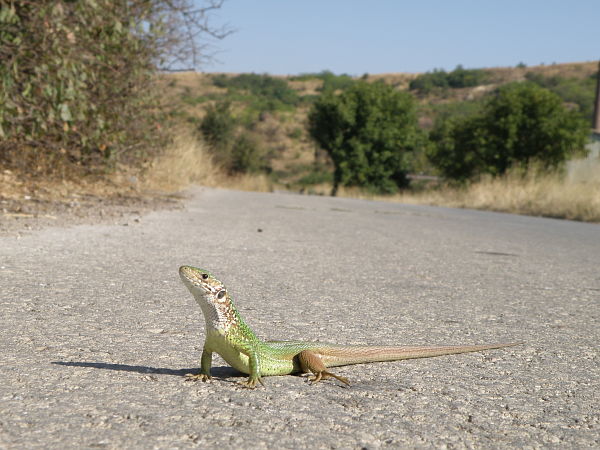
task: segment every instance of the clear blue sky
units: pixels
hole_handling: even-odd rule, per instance
[[[391,72],[422,72],[437,68],[452,69],[460,63],[466,68],[512,66],[521,62],[530,65],[596,60],[600,58],[600,0],[319,0],[228,0],[211,22],[215,25],[227,23],[238,31],[215,45],[219,51],[217,58],[222,62],[205,65],[202,69],[208,72],[249,72],[279,74],[295,74],[327,70],[355,75]]]

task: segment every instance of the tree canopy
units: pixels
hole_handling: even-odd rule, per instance
[[[484,105],[482,112],[465,118],[444,121],[435,128],[431,135],[436,144],[430,153],[430,159],[443,175],[451,179],[464,180],[483,173],[498,175],[505,173],[510,167],[518,165],[525,167],[532,161],[540,163],[545,167],[557,167],[576,152],[583,150],[589,130],[579,114],[565,107],[559,96],[532,83],[512,83],[501,87]]]
[[[410,94],[398,91],[388,85],[381,83],[368,83],[361,80],[340,94],[326,93],[317,100],[309,114],[309,131],[314,140],[330,154],[334,164],[334,194],[340,185],[365,187],[381,193],[390,193],[408,184],[407,173],[410,169],[412,154],[419,146],[424,145],[424,136],[418,127],[414,101]]]

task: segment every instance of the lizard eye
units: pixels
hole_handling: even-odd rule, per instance
[[[203,275],[202,273],[202,279],[206,280],[207,278],[208,280],[208,274],[204,273]]]
[[[226,293],[225,289],[223,289],[218,292],[216,296],[219,300],[224,298],[222,297],[224,297]]]

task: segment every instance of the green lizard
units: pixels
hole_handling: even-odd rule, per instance
[[[209,380],[213,353],[218,353],[226,362],[239,371],[250,375],[244,385],[253,389],[259,383],[263,384],[261,376],[312,372],[314,376],[310,381],[315,382],[332,377],[346,384],[350,384],[347,379],[329,372],[326,368],[354,364],[420,358],[501,348],[521,344],[517,343],[482,345],[454,346],[441,346],[437,347],[423,346],[400,347],[355,345],[351,346],[301,341],[261,341],[242,319],[224,285],[206,270],[183,265],[179,270],[180,277],[201,308],[206,322],[206,337],[202,353],[200,371],[197,375],[187,374],[187,380]]]

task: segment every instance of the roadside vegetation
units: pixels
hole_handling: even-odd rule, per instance
[[[208,28],[205,15],[220,7],[222,1],[208,0],[200,10],[187,0],[115,2],[97,0],[93,2],[39,1],[13,0],[0,5],[0,165],[6,179],[69,180],[87,177],[119,184],[130,190],[180,189],[190,183],[258,190],[286,189],[305,193],[384,197],[390,199],[600,221],[597,171],[580,178],[565,168],[569,161],[584,156],[593,104],[596,63],[470,70],[459,65],[453,71],[435,70],[426,74],[338,75],[328,71],[283,77],[256,74],[161,73],[171,64],[170,55],[203,55],[203,47],[186,47],[183,30],[194,30],[215,38],[226,36],[227,30]]]
[[[316,143],[327,152],[334,166],[333,177],[333,196],[340,186],[357,186],[374,192],[391,194],[409,186],[408,174],[413,170],[412,159],[414,153],[422,152],[426,144],[426,138],[424,133],[418,126],[415,103],[411,95],[380,82],[372,83],[360,81],[338,95],[330,91],[316,100],[308,115],[309,133]]]
[[[364,76],[356,78],[325,72],[288,77],[270,77],[266,75],[190,74],[170,74],[171,94],[178,96],[189,106],[176,112],[201,140],[227,175],[261,176],[261,189],[280,188],[315,194],[353,196],[486,209],[595,221],[600,221],[597,199],[600,182],[592,169],[586,176],[574,176],[566,167],[569,161],[583,157],[589,133],[587,105],[594,96],[595,63],[471,70],[459,67],[452,72],[443,74],[446,79],[455,71],[453,84],[442,83],[433,90],[422,92],[410,84],[421,77]],[[251,136],[251,151],[241,152],[255,157],[239,159],[231,149],[240,136]],[[268,84],[278,86],[277,96],[268,93]],[[578,165],[594,165],[595,161],[589,160]],[[286,84],[296,95],[284,89]]]
[[[158,86],[161,69],[178,63],[178,56],[197,62],[203,60],[198,51],[203,41],[189,42],[189,34],[217,39],[226,36],[229,30],[211,27],[208,22],[211,12],[220,8],[223,0],[208,0],[202,5],[183,0],[82,1],[12,0],[0,3],[0,169],[7,179],[19,181],[3,183],[0,197],[20,193],[28,198],[36,195],[34,186],[48,185],[47,191],[53,191],[57,181],[71,185],[79,183],[85,192],[90,184],[121,184],[120,179],[137,180],[140,172],[154,159],[159,157],[172,139],[172,120],[165,110]],[[124,191],[136,185],[130,181],[122,186]]]
[[[395,201],[406,203],[477,209],[511,213],[600,223],[600,161],[573,160],[568,174],[560,171],[547,171],[538,167],[531,167],[525,172],[519,169],[511,170],[501,176],[493,177],[488,175],[464,185],[443,184],[431,189],[405,191],[394,196],[377,196],[367,195],[363,192],[350,192],[346,195],[380,200]]]
[[[589,133],[589,128],[578,111],[568,109],[557,94],[531,83],[522,82],[507,84],[499,88],[485,100],[480,112],[457,118],[440,118],[430,134],[433,145],[428,155],[431,162],[445,179],[464,182],[485,174],[496,176],[504,175],[509,169],[521,169],[525,172],[530,164],[537,164],[547,171],[557,170],[570,158],[582,155]]]

